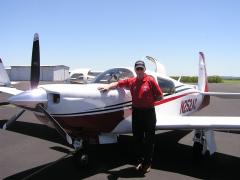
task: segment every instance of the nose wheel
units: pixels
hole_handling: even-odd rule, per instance
[[[87,153],[86,154],[87,144],[89,144],[85,141],[82,140],[78,141],[80,140],[75,140],[73,145],[75,149],[75,151],[73,155],[73,159],[75,164],[80,167],[86,167],[89,163],[89,157]]]
[[[81,150],[77,150],[74,154],[73,156],[74,162],[77,166],[82,167],[86,167],[89,163],[89,159],[88,154],[85,153],[83,149],[79,149]]]

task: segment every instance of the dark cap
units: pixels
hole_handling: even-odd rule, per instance
[[[143,61],[139,60],[135,62],[135,69],[139,67],[144,68],[142,69],[146,69],[145,64]]]

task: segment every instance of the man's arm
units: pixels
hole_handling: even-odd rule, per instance
[[[118,82],[115,82],[111,83],[108,85],[101,87],[98,88],[98,90],[102,92],[106,92],[112,89],[116,89],[118,85]]]
[[[156,79],[152,79],[152,83],[153,87],[152,85],[154,95],[156,99],[154,100],[159,101],[163,99],[163,93],[161,89],[158,85],[156,81],[154,80]]]

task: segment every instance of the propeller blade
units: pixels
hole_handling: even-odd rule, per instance
[[[31,89],[33,89],[37,87],[39,83],[40,75],[40,54],[39,39],[39,35],[36,33],[35,32],[34,37],[32,53],[31,71],[30,84],[31,82]]]
[[[10,104],[9,102],[0,102],[0,106],[2,106]]]
[[[16,114],[9,119],[11,120],[9,120],[3,125],[2,129],[6,130],[7,129],[22,115],[25,111],[23,108],[22,110],[21,110]]]
[[[68,135],[68,134],[55,119],[41,106],[43,105],[39,105],[36,107],[38,107],[40,111],[44,113],[47,118],[51,121],[58,132],[71,146],[73,144],[73,140],[72,140],[71,136]]]

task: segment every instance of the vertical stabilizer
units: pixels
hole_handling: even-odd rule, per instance
[[[208,90],[208,79],[206,69],[205,58],[203,53],[201,52],[199,52],[199,69],[198,84],[198,89],[203,92],[207,92]]]
[[[206,69],[205,58],[203,53],[201,52],[199,52],[199,70],[198,83],[198,87],[199,91],[204,92],[208,92],[208,79]],[[203,100],[201,105],[199,109],[201,109],[207,106],[208,104],[209,106],[210,101],[210,97],[209,95],[205,95],[203,98]]]
[[[5,69],[2,61],[0,57],[0,86],[10,86],[11,84],[9,77]]]

